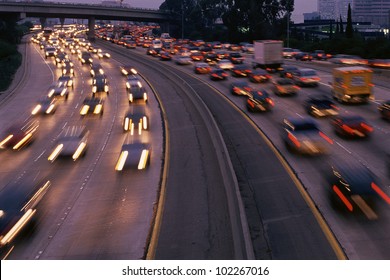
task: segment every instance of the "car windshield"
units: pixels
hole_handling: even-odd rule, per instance
[[[280,85],[292,85],[295,83],[291,80],[289,79],[285,79],[283,80],[279,80],[276,82]]]
[[[317,126],[313,123],[309,122],[301,122],[303,123],[298,123],[294,124],[293,130],[296,131],[314,131],[318,130]]]
[[[317,75],[315,71],[314,70],[312,71],[303,71],[301,72],[301,76],[316,76]]]

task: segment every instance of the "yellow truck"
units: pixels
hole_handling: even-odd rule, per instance
[[[361,66],[350,66],[348,67],[341,67],[333,69],[333,81],[330,83],[332,87],[332,96],[337,100],[342,103],[367,103],[369,99],[374,99],[373,91],[372,74],[372,70]]]

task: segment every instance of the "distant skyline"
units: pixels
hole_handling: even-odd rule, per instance
[[[295,0],[295,9],[291,16],[291,20],[297,23],[303,22],[303,13],[314,12],[312,11],[317,11],[317,0]],[[133,7],[145,8],[158,9],[160,5],[165,1],[163,0],[124,0],[123,3],[130,5]],[[69,3],[83,3],[87,4],[94,3],[100,3],[103,1],[91,0],[63,0],[58,2]]]

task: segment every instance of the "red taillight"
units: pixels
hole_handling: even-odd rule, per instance
[[[249,99],[248,98],[247,102],[253,109],[255,107],[253,102]]]
[[[328,137],[327,135],[320,131],[319,134],[321,137],[325,139],[328,143],[333,144],[333,140]]]
[[[292,133],[288,133],[288,138],[299,148],[301,145],[299,141]]]
[[[301,88],[299,87],[295,85],[295,86],[292,87],[296,89],[298,90]]]
[[[353,134],[354,133],[354,129],[353,129],[348,126],[344,124],[340,127],[344,130],[344,131],[350,134]]]
[[[372,181],[371,186],[376,192],[377,192],[379,196],[383,198],[385,200],[387,204],[390,204],[390,197],[379,188],[379,186],[378,186],[373,182]]]
[[[349,200],[348,200],[346,196],[344,196],[344,195],[336,185],[333,185],[333,190],[342,201],[344,203],[348,210],[352,212],[353,210],[353,206]]]
[[[332,104],[330,105],[333,109],[338,110],[339,110],[339,107],[335,106],[337,105]]]
[[[360,126],[366,130],[366,131],[371,132],[373,131],[373,128],[369,125],[365,123],[361,123]]]
[[[272,106],[274,106],[274,103],[272,99],[270,98],[266,98],[266,101]]]

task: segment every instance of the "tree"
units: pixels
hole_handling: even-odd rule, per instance
[[[348,10],[347,23],[345,33],[346,38],[353,38],[353,28],[352,24],[351,9],[350,4],[348,4]]]
[[[340,33],[343,34],[344,33],[343,24],[342,18],[340,14],[340,23],[339,21],[340,27]]]

